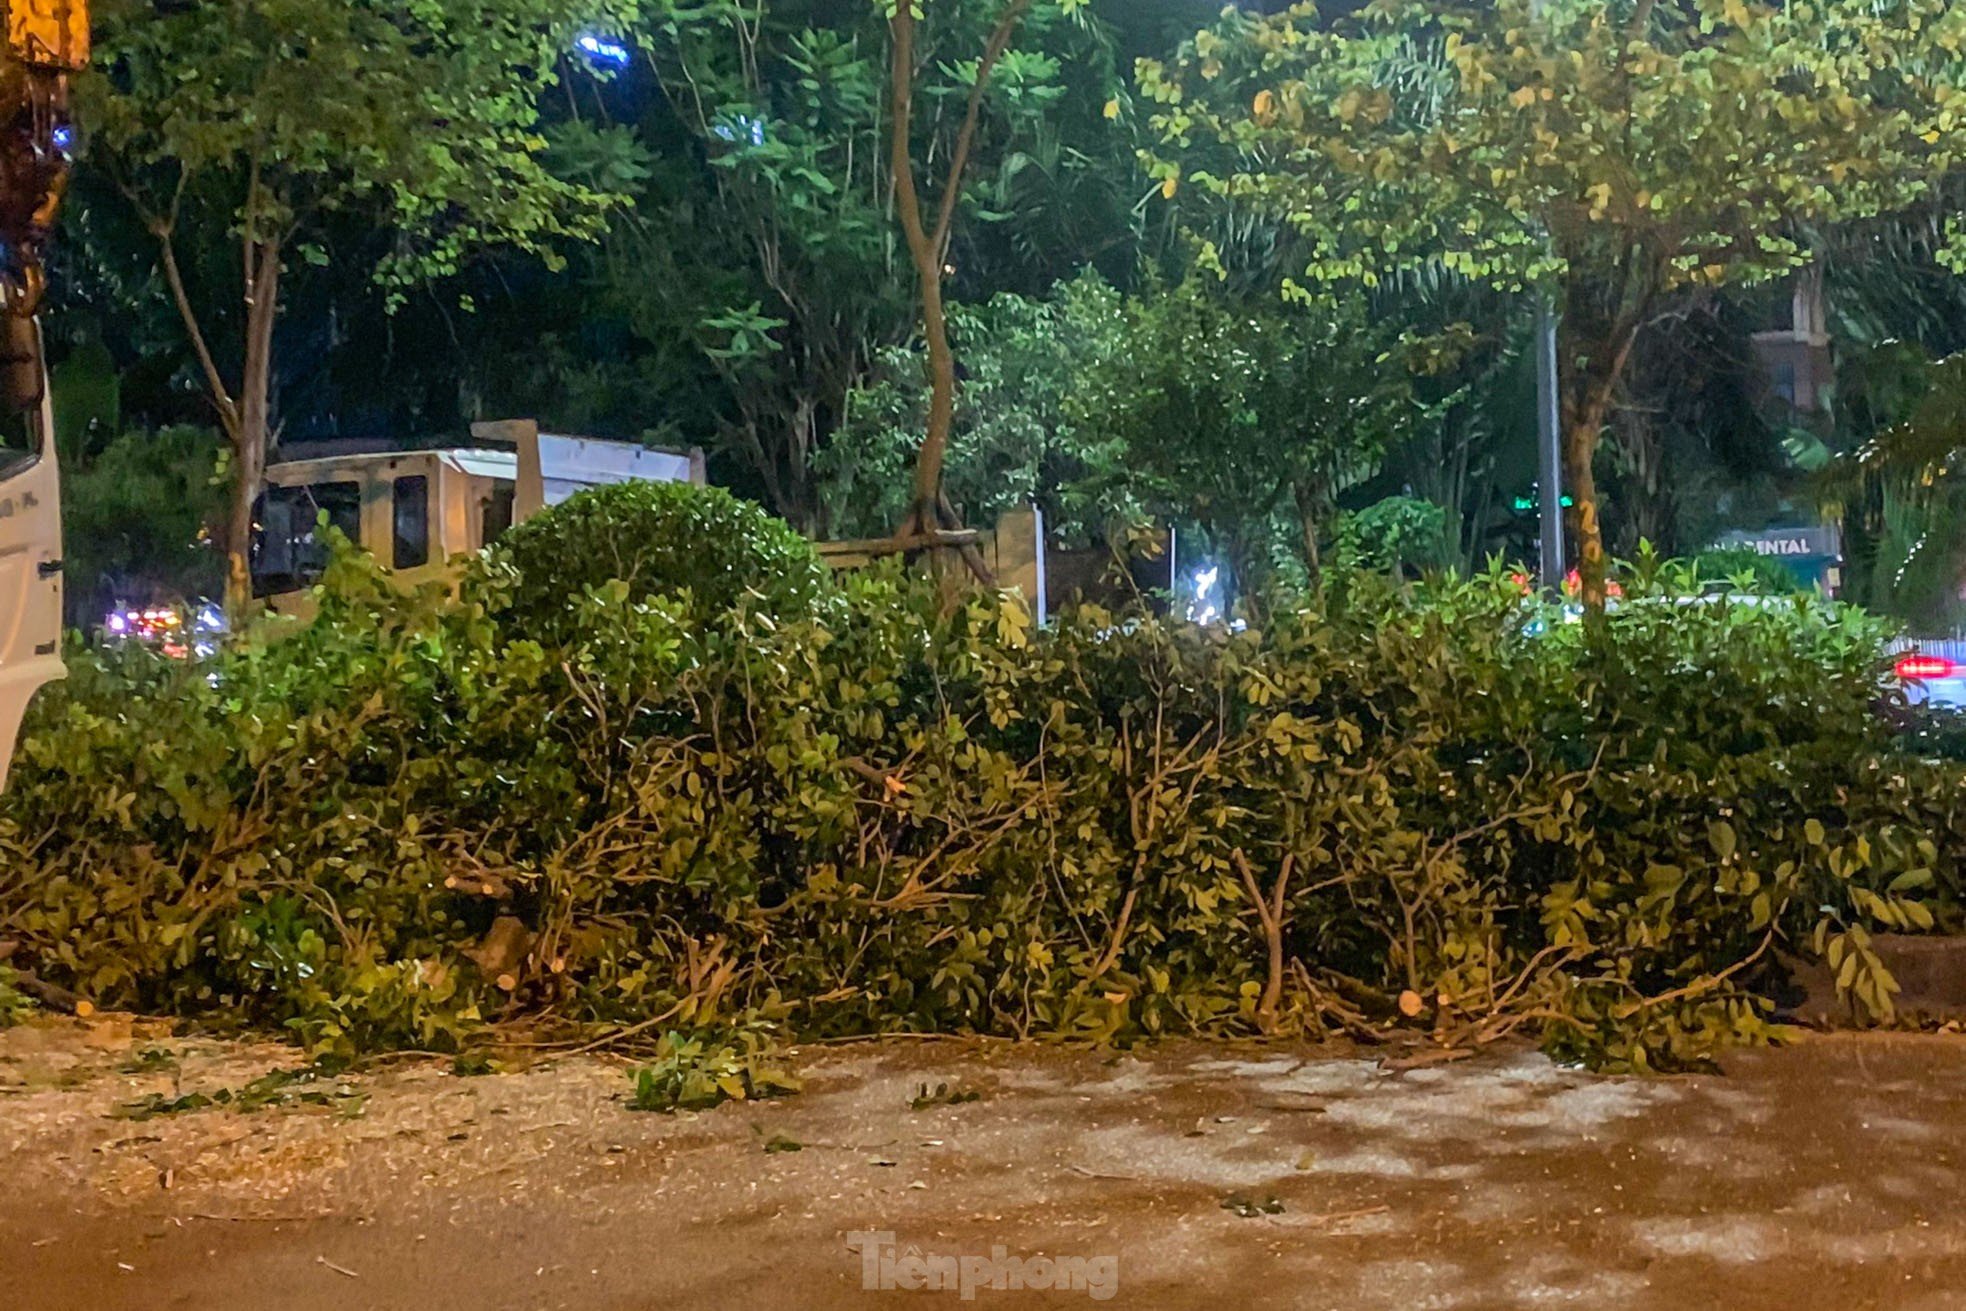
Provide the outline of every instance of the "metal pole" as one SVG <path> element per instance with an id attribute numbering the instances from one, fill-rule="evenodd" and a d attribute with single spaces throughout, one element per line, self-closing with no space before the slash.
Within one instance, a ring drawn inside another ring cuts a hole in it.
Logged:
<path id="1" fill-rule="evenodd" d="M 1537 372 L 1539 444 L 1539 492 L 1542 587 L 1559 596 L 1567 574 L 1564 530 L 1562 441 L 1557 340 L 1559 315 L 1549 291 L 1539 293 L 1537 328 Z M 1531 20 L 1541 20 L 1547 0 L 1530 0 Z"/>
<path id="2" fill-rule="evenodd" d="M 1543 293 L 1539 300 L 1537 322 L 1537 400 L 1539 435 L 1539 485 L 1541 560 L 1541 583 L 1546 590 L 1559 592 L 1567 575 L 1564 526 L 1562 441 L 1557 343 L 1558 315 L 1549 295 Z"/>

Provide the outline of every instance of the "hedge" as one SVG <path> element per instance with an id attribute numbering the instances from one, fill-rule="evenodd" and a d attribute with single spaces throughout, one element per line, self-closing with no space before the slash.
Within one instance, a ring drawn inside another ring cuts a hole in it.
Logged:
<path id="1" fill-rule="evenodd" d="M 1401 1024 L 1457 1047 L 1529 1034 L 1554 1051 L 1613 1068 L 1683 1067 L 1774 1031 L 1761 993 L 1781 951 L 1825 951 L 1873 1013 L 1888 1015 L 1893 984 L 1869 946 L 1873 930 L 1922 930 L 1954 917 L 1966 840 L 1966 772 L 1898 749 L 1881 715 L 1884 633 L 1856 612 L 1799 598 L 1749 603 L 1688 597 L 1674 578 L 1639 579 L 1604 626 L 1554 625 L 1503 576 L 1406 585 L 1364 574 L 1245 632 L 1086 609 L 1039 630 L 1014 596 L 951 603 L 932 585 L 881 570 L 851 579 L 825 614 L 788 615 L 747 591 L 707 625 L 689 600 L 602 582 L 579 593 L 550 640 L 511 634 L 511 577 L 484 570 L 457 601 L 398 595 L 358 559 L 331 568 L 318 623 L 290 641 L 238 644 L 207 666 L 179 666 L 135 652 L 77 659 L 74 677 L 41 701 L 0 814 L 0 937 L 21 942 L 15 962 L 112 1004 L 285 1026 L 315 1052 L 471 1047 L 522 1025 L 583 1035 L 770 1024 L 801 1038 L 908 1030 L 1129 1041 L 1168 1033 L 1351 1033 L 1374 1041 Z"/>

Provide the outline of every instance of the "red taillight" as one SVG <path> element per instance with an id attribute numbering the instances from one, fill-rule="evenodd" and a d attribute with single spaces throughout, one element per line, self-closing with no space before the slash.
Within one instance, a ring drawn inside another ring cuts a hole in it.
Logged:
<path id="1" fill-rule="evenodd" d="M 1932 655 L 1913 654 L 1902 657 L 1896 664 L 1896 673 L 1902 679 L 1909 681 L 1923 681 L 1953 678 L 1960 670 L 1960 666 L 1952 660 Z"/>

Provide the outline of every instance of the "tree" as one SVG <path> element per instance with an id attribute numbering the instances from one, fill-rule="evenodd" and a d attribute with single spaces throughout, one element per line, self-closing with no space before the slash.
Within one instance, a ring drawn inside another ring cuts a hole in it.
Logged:
<path id="1" fill-rule="evenodd" d="M 1109 431 L 1122 445 L 1124 463 L 1154 508 L 1207 533 L 1244 595 L 1253 599 L 1267 581 L 1278 521 L 1291 525 L 1287 539 L 1310 576 L 1318 573 L 1338 494 L 1374 475 L 1386 450 L 1409 434 L 1421 416 L 1401 346 L 1388 330 L 1370 325 L 1362 302 L 1323 298 L 1292 305 L 1227 297 L 1197 278 L 1172 292 L 1142 295 L 1120 306 L 1121 326 L 1100 335 L 1110 352 L 1090 363 L 1066 410 L 1086 432 Z"/>
<path id="2" fill-rule="evenodd" d="M 652 354 L 669 411 L 714 432 L 745 478 L 774 510 L 807 532 L 825 533 L 809 471 L 873 354 L 906 334 L 907 302 L 891 232 L 880 103 L 886 60 L 879 29 L 864 11 L 837 25 L 816 25 L 802 5 L 775 3 L 678 7 L 644 35 L 649 62 L 662 91 L 635 123 L 634 134 L 652 153 L 651 177 L 634 207 L 620 213 L 594 267 L 596 288 L 622 308 L 633 337 Z"/>
<path id="3" fill-rule="evenodd" d="M 326 264 L 334 255 L 315 240 L 327 216 L 359 210 L 393 233 L 394 246 L 373 271 L 392 297 L 419 280 L 457 273 L 476 250 L 502 247 L 557 261 L 556 243 L 595 235 L 610 197 L 554 177 L 542 165 L 538 105 L 589 6 L 570 0 L 436 0 L 408 7 L 380 0 L 214 0 L 162 10 L 145 0 L 107 0 L 98 10 L 99 68 L 81 87 L 82 114 L 94 140 L 92 166 L 108 172 L 156 242 L 159 267 L 231 450 L 233 494 L 225 532 L 228 602 L 237 608 L 248 600 L 251 515 L 270 448 L 277 439 L 273 362 L 284 280 L 292 263 Z M 237 246 L 237 282 L 227 294 L 195 286 L 180 259 L 180 238 L 215 247 L 223 232 Z"/>
<path id="4" fill-rule="evenodd" d="M 1032 7 L 1032 0 L 1005 0 L 973 66 L 966 106 L 944 171 L 932 223 L 927 219 L 916 173 L 914 107 L 919 70 L 915 45 L 922 0 L 884 0 L 892 36 L 890 55 L 890 167 L 894 177 L 897 214 L 916 274 L 931 385 L 928 419 L 915 471 L 913 509 L 898 537 L 932 538 L 938 530 L 960 526 L 943 492 L 942 475 L 956 408 L 957 368 L 950 342 L 944 293 L 952 238 L 990 81 Z M 1056 0 L 1059 10 L 1068 16 L 1081 9 L 1087 0 Z M 972 567 L 981 572 L 980 559 L 971 559 Z"/>
<path id="5" fill-rule="evenodd" d="M 1888 417 L 1860 446 L 1829 461 L 1818 478 L 1819 493 L 1849 532 L 1851 589 L 1870 608 L 1923 624 L 1956 625 L 1966 595 L 1961 589 L 1966 543 L 1959 530 L 1966 516 L 1966 404 L 1966 354 L 1929 362 L 1914 348 L 1902 345 L 1884 350 L 1872 367 L 1870 407 Z"/>
<path id="6" fill-rule="evenodd" d="M 1397 495 L 1340 516 L 1335 536 L 1335 551 L 1353 565 L 1400 575 L 1409 567 L 1422 571 L 1444 567 L 1450 563 L 1446 508 L 1433 502 Z"/>
<path id="7" fill-rule="evenodd" d="M 1005 292 L 977 306 L 952 301 L 949 308 L 951 345 L 964 367 L 943 475 L 948 501 L 969 522 L 988 524 L 1006 511 L 1032 502 L 1040 506 L 1050 536 L 1083 543 L 1103 541 L 1114 526 L 1134 518 L 1134 487 L 1123 448 L 1103 415 L 1075 416 L 1071 399 L 1084 389 L 1091 371 L 1122 354 L 1120 294 L 1090 273 L 1058 288 L 1043 301 Z M 869 381 L 852 392 L 842 426 L 815 466 L 829 520 L 846 536 L 879 537 L 907 518 L 914 505 L 913 478 L 928 410 L 930 384 L 919 342 L 881 352 Z"/>
<path id="8" fill-rule="evenodd" d="M 1237 166 L 1185 180 L 1288 217 L 1309 246 L 1305 276 L 1318 281 L 1376 278 L 1433 264 L 1508 290 L 1544 289 L 1560 298 L 1564 467 L 1589 606 L 1602 609 L 1607 571 L 1594 476 L 1594 456 L 1636 342 L 1667 298 L 1686 290 L 1777 279 L 1811 262 L 1808 230 L 1918 205 L 1966 150 L 1960 119 L 1966 9 L 1945 0 L 1815 0 L 1778 6 L 1716 0 L 1384 0 L 1327 24 L 1303 4 L 1268 19 L 1233 14 L 1194 40 L 1175 64 L 1143 67 L 1143 86 L 1163 106 L 1155 121 L 1173 156 L 1159 165 L 1171 191 L 1181 181 L 1180 147 L 1196 141 L 1236 147 Z"/>
<path id="9" fill-rule="evenodd" d="M 181 427 L 155 432 L 130 431 L 64 465 L 64 531 L 68 560 L 70 621 L 80 628 L 100 623 L 108 607 L 119 602 L 142 604 L 209 595 L 221 572 L 208 532 L 224 513 L 224 492 L 215 479 L 221 439 L 209 429 Z"/>
<path id="10" fill-rule="evenodd" d="M 556 168 L 601 189 L 632 160 L 634 203 L 615 212 L 606 242 L 575 260 L 576 275 L 527 306 L 552 336 L 546 369 L 514 369 L 494 383 L 502 404 L 595 414 L 600 428 L 634 435 L 658 420 L 682 439 L 712 446 L 718 474 L 815 536 L 841 532 L 814 473 L 846 417 L 848 395 L 875 371 L 876 361 L 920 334 L 913 264 L 898 231 L 889 132 L 890 39 L 885 13 L 865 1 L 748 0 L 671 6 L 633 32 L 634 47 L 646 57 L 601 88 L 571 87 L 574 118 L 549 128 Z M 1130 134 L 1103 112 L 1121 82 L 1105 31 L 1038 7 L 990 76 L 948 256 L 950 292 L 981 302 L 1002 289 L 1043 294 L 1061 277 L 1101 257 L 1122 271 L 1132 265 L 1131 185 L 1138 167 Z M 965 62 L 986 40 L 1002 0 L 936 0 L 919 24 L 912 153 L 919 160 L 946 160 L 960 130 L 975 71 Z"/>

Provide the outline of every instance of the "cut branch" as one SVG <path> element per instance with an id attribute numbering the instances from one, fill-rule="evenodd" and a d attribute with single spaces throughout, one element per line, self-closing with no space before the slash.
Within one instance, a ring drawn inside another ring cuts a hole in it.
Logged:
<path id="1" fill-rule="evenodd" d="M 1287 894 L 1295 862 L 1295 853 L 1285 855 L 1270 893 L 1266 895 L 1243 851 L 1238 847 L 1231 854 L 1231 859 L 1258 918 L 1268 955 L 1266 981 L 1255 1012 L 1259 1025 L 1266 1034 L 1275 1032 L 1281 1006 L 1286 967 L 1285 940 Z"/>

